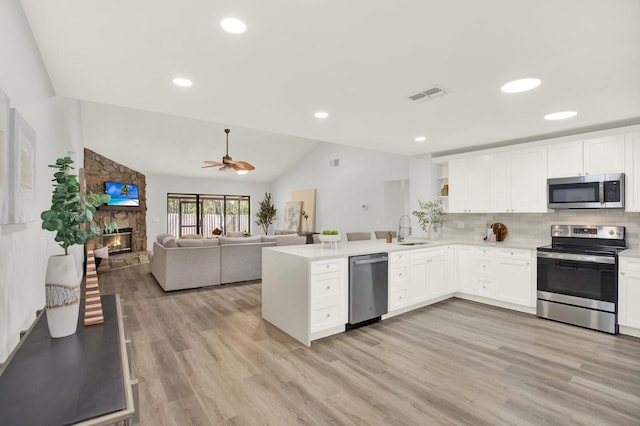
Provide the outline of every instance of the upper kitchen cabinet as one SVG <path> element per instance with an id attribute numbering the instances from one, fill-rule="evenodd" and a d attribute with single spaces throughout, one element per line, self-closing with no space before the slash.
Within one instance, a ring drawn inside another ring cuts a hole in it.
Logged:
<path id="1" fill-rule="evenodd" d="M 546 147 L 542 146 L 493 154 L 491 159 L 490 186 L 491 190 L 490 197 L 490 207 L 489 212 L 507 212 L 512 213 L 535 212 L 547 212 L 546 191 L 547 163 L 547 152 Z"/>
<path id="2" fill-rule="evenodd" d="M 640 133 L 636 133 L 627 135 L 627 146 L 626 167 L 625 190 L 626 194 L 625 203 L 625 210 L 637 212 L 640 211 Z"/>
<path id="3" fill-rule="evenodd" d="M 448 212 L 453 213 L 478 213 L 487 212 L 489 208 L 489 189 L 491 158 L 486 155 L 451 160 L 448 167 L 449 181 L 449 205 Z"/>
<path id="4" fill-rule="evenodd" d="M 625 149 L 624 134 L 611 136 L 557 143 L 549 143 L 548 148 L 548 178 L 616 173 L 625 172 Z"/>

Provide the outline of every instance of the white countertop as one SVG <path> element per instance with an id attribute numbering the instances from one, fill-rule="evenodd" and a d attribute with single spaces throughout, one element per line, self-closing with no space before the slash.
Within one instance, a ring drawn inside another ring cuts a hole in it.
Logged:
<path id="1" fill-rule="evenodd" d="M 620 252 L 618 256 L 620 257 L 639 258 L 640 258 L 640 249 L 627 249 L 621 252 Z"/>
<path id="2" fill-rule="evenodd" d="M 406 242 L 425 242 L 425 244 L 411 245 L 405 245 L 395 242 L 387 244 L 385 239 L 375 240 L 353 241 L 342 241 L 337 244 L 337 249 L 334 245 L 324 244 L 290 245 L 291 246 L 267 247 L 262 250 L 271 250 L 294 255 L 306 258 L 310 260 L 316 260 L 326 258 L 341 257 L 377 253 L 421 249 L 456 244 L 483 247 L 501 248 L 524 249 L 531 250 L 541 245 L 549 244 L 549 242 L 488 242 L 480 241 L 448 240 L 432 241 L 415 238 L 410 238 Z"/>

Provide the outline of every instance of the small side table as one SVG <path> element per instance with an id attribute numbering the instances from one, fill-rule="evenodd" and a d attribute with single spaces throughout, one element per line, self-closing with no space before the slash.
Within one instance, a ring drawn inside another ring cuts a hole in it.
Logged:
<path id="1" fill-rule="evenodd" d="M 317 235 L 320 233 L 316 232 L 303 232 L 298 234 L 301 236 L 306 236 L 306 244 L 314 244 L 313 235 Z"/>

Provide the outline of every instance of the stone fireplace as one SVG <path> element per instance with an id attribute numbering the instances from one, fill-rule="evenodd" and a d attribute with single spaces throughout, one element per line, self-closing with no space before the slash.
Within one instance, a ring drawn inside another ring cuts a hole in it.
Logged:
<path id="1" fill-rule="evenodd" d="M 134 184 L 138 186 L 139 206 L 135 207 L 121 206 L 100 206 L 95 213 L 92 223 L 104 232 L 93 241 L 96 248 L 108 246 L 109 257 L 107 262 L 102 262 L 99 269 L 101 271 L 135 264 L 148 262 L 146 223 L 146 181 L 144 175 L 97 153 L 85 148 L 84 153 L 84 167 L 86 187 L 88 192 L 105 193 L 105 182 L 109 181 L 114 182 Z M 114 223 L 119 233 L 124 234 L 119 236 L 113 235 L 113 238 L 120 237 L 120 241 L 112 241 L 111 234 L 105 234 L 104 230 Z M 122 247 L 125 242 L 128 247 Z"/>

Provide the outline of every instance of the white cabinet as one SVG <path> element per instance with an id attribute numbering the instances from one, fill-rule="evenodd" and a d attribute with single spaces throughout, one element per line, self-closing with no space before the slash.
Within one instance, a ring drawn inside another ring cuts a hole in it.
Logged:
<path id="1" fill-rule="evenodd" d="M 534 292 L 533 268 L 532 263 L 533 255 L 531 250 L 472 246 L 458 246 L 457 268 L 458 272 L 458 292 L 469 295 L 476 296 L 531 308 L 534 304 L 533 296 Z"/>
<path id="2" fill-rule="evenodd" d="M 546 187 L 546 166 L 547 156 L 546 147 L 536 147 L 534 148 L 522 149 L 499 153 L 491 155 L 490 186 L 490 205 L 489 212 L 507 212 L 511 213 L 518 212 L 547 212 Z"/>
<path id="3" fill-rule="evenodd" d="M 487 212 L 489 207 L 489 183 L 491 163 L 490 155 L 483 155 L 449 161 L 449 207 L 448 211 L 454 213 L 476 213 Z"/>
<path id="4" fill-rule="evenodd" d="M 618 306 L 618 322 L 621 327 L 629 327 L 637 329 L 640 334 L 640 259 L 628 258 L 621 257 L 619 267 L 619 283 Z"/>
<path id="5" fill-rule="evenodd" d="M 393 252 L 389 254 L 389 268 L 388 311 L 391 312 L 403 308 L 408 305 L 409 262 L 409 252 Z"/>
<path id="6" fill-rule="evenodd" d="M 332 260 L 311 262 L 310 289 L 310 332 L 313 333 L 324 330 L 343 325 L 348 322 L 348 287 L 347 262 L 346 258 L 337 258 Z"/>
<path id="7" fill-rule="evenodd" d="M 410 305 L 426 301 L 428 297 L 427 279 L 429 270 L 428 265 L 429 260 L 429 255 L 426 250 L 420 249 L 422 250 L 412 250 L 410 253 L 410 258 L 408 292 L 408 302 Z"/>
<path id="8" fill-rule="evenodd" d="M 532 287 L 532 250 L 504 249 L 497 249 L 494 257 L 495 263 L 494 273 L 495 273 L 495 298 L 509 303 L 526 306 L 533 306 L 532 299 L 533 294 Z"/>
<path id="9" fill-rule="evenodd" d="M 625 169 L 626 173 L 625 180 L 625 190 L 626 194 L 625 203 L 625 211 L 640 211 L 640 133 L 626 135 L 627 145 L 626 165 Z"/>
<path id="10" fill-rule="evenodd" d="M 427 271 L 427 290 L 428 298 L 432 299 L 453 293 L 455 290 L 455 282 L 453 275 L 455 264 L 455 255 L 453 246 L 443 246 L 438 248 L 428 249 Z"/>
<path id="11" fill-rule="evenodd" d="M 625 148 L 624 135 L 615 135 L 584 140 L 578 140 L 556 143 L 551 142 L 548 146 L 548 178 L 561 177 L 604 174 L 609 173 L 619 173 L 625 171 Z"/>

